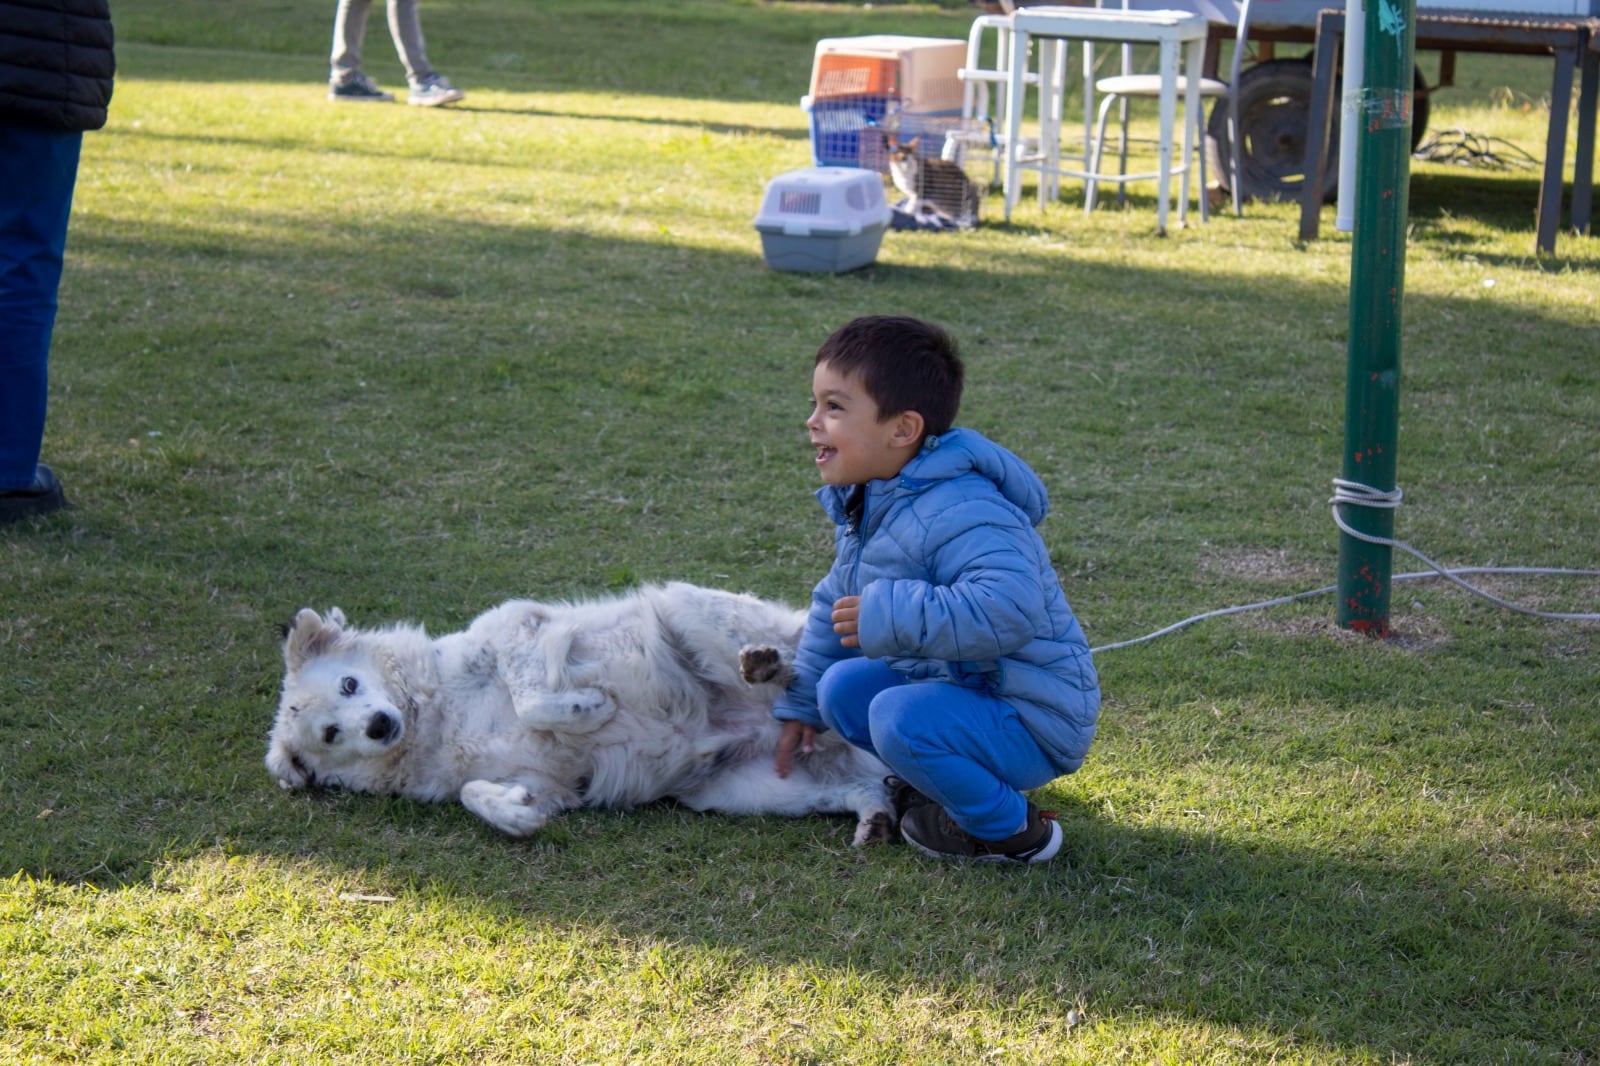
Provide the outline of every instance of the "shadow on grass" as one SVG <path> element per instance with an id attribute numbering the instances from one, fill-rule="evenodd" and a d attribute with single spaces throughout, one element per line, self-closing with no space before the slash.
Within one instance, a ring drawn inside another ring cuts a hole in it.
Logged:
<path id="1" fill-rule="evenodd" d="M 852 853 L 847 822 L 833 820 L 728 819 L 658 806 L 635 812 L 586 812 L 559 819 L 536 841 L 509 841 L 459 811 L 358 797 L 296 797 L 271 804 L 312 840 L 285 848 L 281 832 L 257 824 L 229 847 L 319 865 L 378 891 L 441 900 L 514 929 L 531 922 L 606 942 L 669 944 L 673 952 L 737 953 L 753 967 L 804 967 L 861 975 L 886 1009 L 909 988 L 935 995 L 951 1010 L 1000 1010 L 1024 1027 L 1059 1025 L 1069 1009 L 1091 1023 L 1144 1016 L 1237 1030 L 1242 1038 L 1303 1048 L 1334 1047 L 1374 1061 L 1462 1061 L 1479 1057 L 1583 1060 L 1593 1040 L 1595 919 L 1539 892 L 1514 892 L 1516 858 L 1437 841 L 1426 854 L 1359 857 L 1360 828 L 1353 825 L 1342 855 L 1288 846 L 1243 832 L 1188 832 L 1133 827 L 1097 816 L 1070 800 L 1058 804 L 1070 844 L 1064 858 L 1037 870 L 936 863 L 895 844 Z M 344 845 L 330 841 L 329 821 L 340 821 Z M 1485 869 L 1481 879 L 1452 872 Z"/>
<path id="2" fill-rule="evenodd" d="M 1536 223 L 1541 181 L 1539 170 L 1492 174 L 1474 173 L 1413 173 L 1410 188 L 1410 218 L 1414 227 L 1425 230 L 1428 242 L 1488 264 L 1524 264 L 1536 258 L 1548 269 L 1569 269 L 1592 273 L 1600 272 L 1600 263 L 1570 258 L 1563 254 L 1583 245 L 1593 249 L 1596 237 L 1575 234 L 1570 227 L 1572 187 L 1570 179 L 1563 186 L 1563 203 L 1554 256 L 1536 256 L 1532 238 Z M 1451 224 L 1464 221 L 1507 232 L 1527 231 L 1529 236 L 1526 256 L 1486 253 L 1478 236 L 1468 227 L 1451 231 Z"/>
<path id="3" fill-rule="evenodd" d="M 1050 786 L 1038 798 L 1059 809 L 1070 846 L 1052 865 L 1025 869 L 938 863 L 893 844 L 852 852 L 846 819 L 723 818 L 657 804 L 634 812 L 580 812 L 560 817 L 532 841 L 509 841 L 458 808 L 339 794 L 279 794 L 256 765 L 260 795 L 231 796 L 238 819 L 217 829 L 223 852 L 317 868 L 317 879 L 478 916 L 506 929 L 549 928 L 593 944 L 658 945 L 691 963 L 701 950 L 746 959 L 749 969 L 811 967 L 825 974 L 851 974 L 868 1010 L 892 1010 L 897 995 L 934 995 L 950 1011 L 1000 1011 L 1024 1032 L 1064 1030 L 1069 1009 L 1091 1024 L 1142 1019 L 1233 1030 L 1239 1040 L 1276 1049 L 1337 1048 L 1361 1061 L 1587 1061 L 1593 1039 L 1595 917 L 1539 892 L 1515 890 L 1520 857 L 1441 839 L 1398 856 L 1362 846 L 1357 824 L 1335 853 L 1284 845 L 1267 833 L 1140 828 L 1106 818 Z M 163 866 L 203 851 L 167 850 Z"/>

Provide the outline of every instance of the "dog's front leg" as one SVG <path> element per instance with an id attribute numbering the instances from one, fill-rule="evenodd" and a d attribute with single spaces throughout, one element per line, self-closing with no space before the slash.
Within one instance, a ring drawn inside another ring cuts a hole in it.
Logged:
<path id="1" fill-rule="evenodd" d="M 517 837 L 529 836 L 544 826 L 551 816 L 576 805 L 577 796 L 566 797 L 558 790 L 535 792 L 521 785 L 505 784 L 484 780 L 474 780 L 463 786 L 460 793 L 460 801 L 470 811 L 504 833 Z"/>
<path id="2" fill-rule="evenodd" d="M 786 655 L 780 647 L 764 644 L 747 644 L 739 650 L 739 661 L 741 678 L 747 684 L 753 686 L 769 684 L 784 688 L 795 678 L 791 654 Z"/>

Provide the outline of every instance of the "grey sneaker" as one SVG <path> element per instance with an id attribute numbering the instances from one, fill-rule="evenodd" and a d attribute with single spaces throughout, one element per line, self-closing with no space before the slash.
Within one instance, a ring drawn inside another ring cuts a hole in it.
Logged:
<path id="1" fill-rule="evenodd" d="M 441 75 L 433 74 L 419 82 L 411 84 L 407 103 L 417 106 L 438 106 L 454 103 L 464 99 L 465 93 L 454 86 Z"/>
<path id="2" fill-rule="evenodd" d="M 901 822 L 900 831 L 905 840 L 923 853 L 936 858 L 956 858 L 990 862 L 1039 863 L 1053 859 L 1061 849 L 1063 834 L 1053 815 L 1028 804 L 1026 825 L 1020 832 L 1003 840 L 989 841 L 973 837 L 958 826 L 940 805 L 930 802 L 908 809 Z"/>
<path id="3" fill-rule="evenodd" d="M 357 74 L 346 81 L 329 83 L 328 100 L 335 102 L 391 102 L 395 99 L 394 94 L 381 90 L 371 78 L 363 74 Z"/>

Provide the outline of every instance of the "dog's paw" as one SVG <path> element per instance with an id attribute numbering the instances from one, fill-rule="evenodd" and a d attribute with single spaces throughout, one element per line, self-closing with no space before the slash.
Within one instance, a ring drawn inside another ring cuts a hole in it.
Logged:
<path id="1" fill-rule="evenodd" d="M 856 847 L 893 842 L 898 834 L 893 816 L 888 811 L 877 811 L 859 822 L 852 845 Z"/>
<path id="2" fill-rule="evenodd" d="M 470 811 L 499 830 L 511 836 L 520 837 L 531 835 L 545 825 L 551 812 L 547 804 L 525 787 L 480 780 L 469 782 L 461 788 L 460 797 L 462 804 Z"/>
<path id="3" fill-rule="evenodd" d="M 591 688 L 555 693 L 551 696 L 551 701 L 565 703 L 565 709 L 568 714 L 575 716 L 593 715 L 614 710 L 614 705 L 608 696 L 600 690 Z"/>
<path id="4" fill-rule="evenodd" d="M 511 691 L 514 710 L 525 723 L 535 728 L 568 733 L 590 733 L 607 722 L 616 714 L 617 707 L 611 697 L 601 690 L 593 688 L 566 689 L 557 691 L 540 689 L 518 688 Z"/>
<path id="5" fill-rule="evenodd" d="M 792 677 L 792 672 L 779 649 L 766 645 L 748 645 L 740 649 L 739 657 L 741 678 L 748 684 L 787 683 Z"/>

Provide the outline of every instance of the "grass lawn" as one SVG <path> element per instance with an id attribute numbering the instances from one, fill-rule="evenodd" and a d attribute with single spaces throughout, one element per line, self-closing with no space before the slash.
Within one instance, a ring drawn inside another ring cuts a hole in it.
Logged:
<path id="1" fill-rule="evenodd" d="M 812 354 L 829 330 L 858 313 L 898 311 L 940 320 L 962 340 L 970 382 L 962 419 L 1032 461 L 1053 494 L 1044 536 L 1092 644 L 1121 642 L 1198 613 L 1332 584 L 1338 540 L 1326 503 L 1342 450 L 1350 243 L 1325 212 L 1321 241 L 1298 243 L 1298 205 L 1256 203 L 1157 239 L 1149 188 L 1085 219 L 1076 191 L 962 234 L 889 233 L 875 266 L 840 277 L 767 270 L 753 224 L 765 180 L 811 162 L 801 96 L 817 38 L 879 32 L 965 36 L 971 6 L 628 0 L 430 0 L 422 6 L 431 59 L 469 94 L 455 109 L 329 105 L 324 88 L 332 4 L 305 0 L 119 0 L 119 81 L 108 128 L 86 137 L 55 344 L 45 453 L 77 506 L 0 532 L 0 1061 L 142 1063 L 1541 1063 L 1586 1066 L 1600 1060 L 1600 628 L 1515 615 L 1433 580 L 1397 586 L 1390 641 L 1340 631 L 1331 596 L 1217 619 L 1098 657 L 1107 704 L 1089 764 L 1037 793 L 1068 829 L 1067 856 L 1041 869 L 971 869 L 923 861 L 903 847 L 850 850 L 851 820 L 702 817 L 671 806 L 567 815 L 527 842 L 504 839 L 456 806 L 279 791 L 261 764 L 282 670 L 277 626 L 303 606 L 340 606 L 357 625 L 410 620 L 443 634 L 509 596 L 574 597 L 678 578 L 802 602 L 831 556 L 803 431 Z M 1414 164 L 1406 267 L 1397 534 L 1448 565 L 1595 568 L 1600 505 L 1600 241 L 1562 234 L 1555 256 L 1533 257 L 1537 172 Z M 1431 118 L 1542 152 L 1548 63 L 1466 55 Z M 1500 575 L 1479 579 L 1496 595 L 1550 611 L 1596 611 L 1600 579 Z M 402 81 L 380 17 L 367 33 L 368 71 L 393 90 Z"/>

